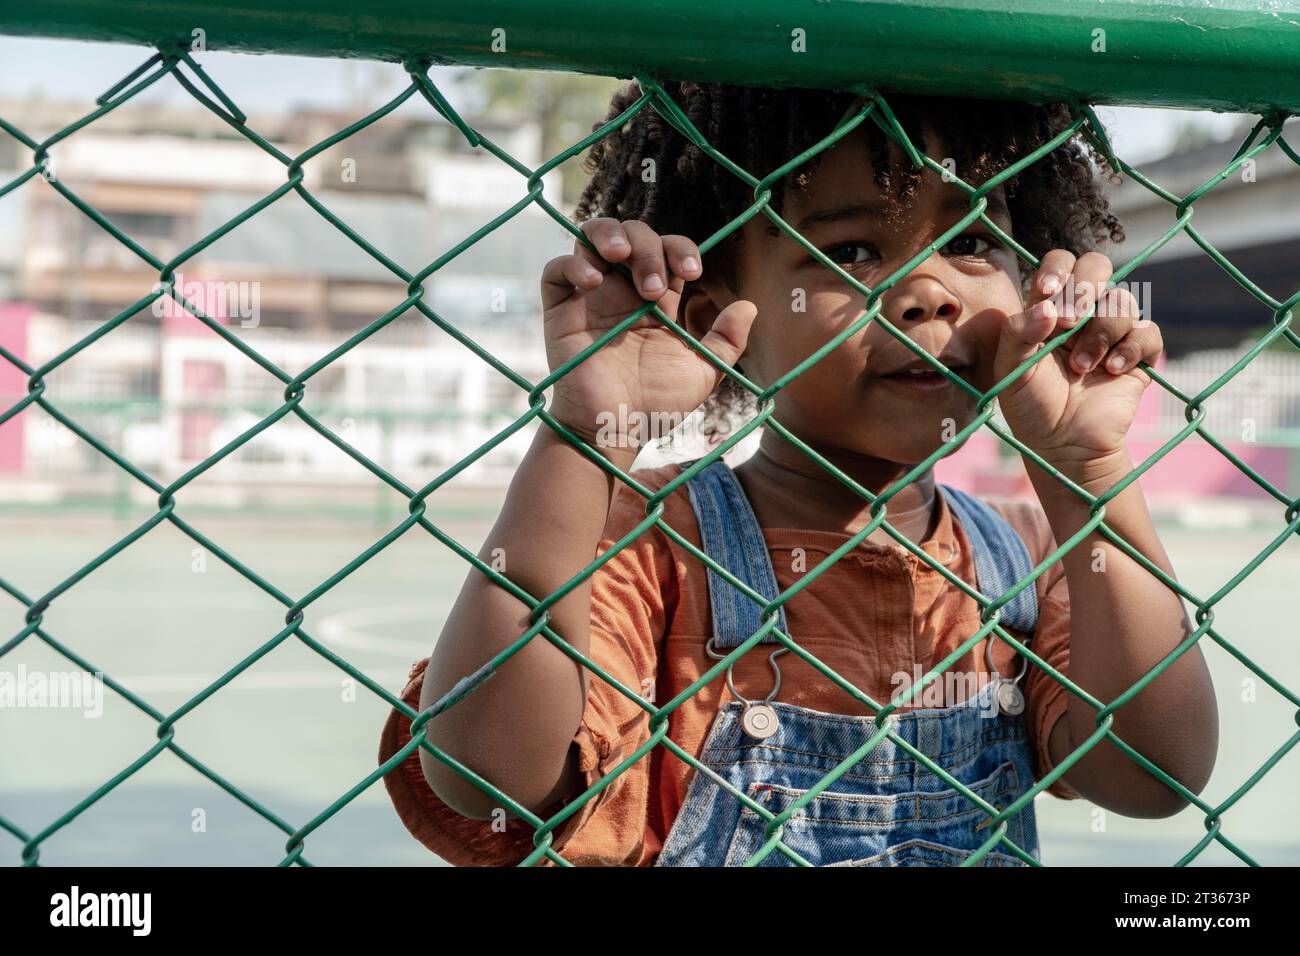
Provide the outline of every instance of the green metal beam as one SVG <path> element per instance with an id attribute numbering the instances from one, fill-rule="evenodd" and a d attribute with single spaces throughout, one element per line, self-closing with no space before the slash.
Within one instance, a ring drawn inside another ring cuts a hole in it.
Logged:
<path id="1" fill-rule="evenodd" d="M 480 0 L 224 0 L 219 5 L 202 0 L 14 0 L 0 6 L 0 33 L 156 45 L 189 44 L 195 29 L 203 29 L 206 49 L 397 60 L 423 54 L 444 63 L 550 69 L 627 76 L 639 71 L 661 77 L 782 86 L 842 87 L 863 84 L 885 90 L 1045 101 L 1062 99 L 1249 112 L 1300 112 L 1300 0 L 1025 0 Z"/>

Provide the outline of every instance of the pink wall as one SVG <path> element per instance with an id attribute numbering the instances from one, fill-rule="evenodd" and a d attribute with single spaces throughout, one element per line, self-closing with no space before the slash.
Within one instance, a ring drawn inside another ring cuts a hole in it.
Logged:
<path id="1" fill-rule="evenodd" d="M 1202 438 L 1193 434 L 1159 460 L 1138 480 L 1149 503 L 1202 502 L 1218 498 L 1243 497 L 1270 500 L 1268 496 L 1232 462 Z M 1001 440 L 985 429 L 971 438 L 961 450 L 936 465 L 935 472 L 939 480 L 979 494 L 1032 498 L 1033 492 L 1023 463 L 1017 454 L 1010 466 L 997 455 Z M 1228 435 L 1214 436 L 1266 480 L 1284 490 L 1289 487 L 1288 470 L 1290 457 L 1296 453 L 1289 449 L 1242 442 L 1227 442 Z M 1153 382 L 1143 394 L 1127 444 L 1134 464 L 1139 467 L 1162 446 L 1169 436 L 1158 440 L 1145 438 L 1157 419 L 1163 388 Z M 1153 367 L 1160 373 L 1165 364 L 1163 352 Z"/>

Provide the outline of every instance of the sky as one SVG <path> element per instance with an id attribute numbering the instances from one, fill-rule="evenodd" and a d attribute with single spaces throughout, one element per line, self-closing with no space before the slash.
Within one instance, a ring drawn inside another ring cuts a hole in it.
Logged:
<path id="1" fill-rule="evenodd" d="M 202 66 L 243 110 L 250 113 L 273 113 L 306 106 L 337 107 L 362 103 L 374 108 L 406 86 L 405 75 L 399 65 L 302 57 L 256 56 L 255 68 L 249 69 L 250 54 L 209 52 L 202 55 Z M 0 97 L 44 96 L 57 99 L 80 98 L 90 102 L 151 55 L 149 48 L 122 45 L 0 37 Z M 1101 106 L 1095 110 L 1108 130 L 1117 153 L 1133 165 L 1166 155 L 1180 122 L 1191 122 L 1206 129 L 1213 139 L 1227 139 L 1243 119 L 1240 115 L 1197 111 Z M 138 102 L 183 104 L 189 95 L 174 82 L 163 81 L 152 88 Z M 427 105 L 414 98 L 403 108 L 428 109 Z M 455 87 L 443 90 L 457 106 Z M 462 71 L 450 69 L 441 72 L 448 77 Z M 440 71 L 432 71 L 436 83 Z"/>

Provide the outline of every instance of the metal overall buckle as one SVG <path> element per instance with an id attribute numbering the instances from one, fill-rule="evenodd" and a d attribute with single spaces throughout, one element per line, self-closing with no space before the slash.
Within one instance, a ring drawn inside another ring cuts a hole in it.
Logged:
<path id="1" fill-rule="evenodd" d="M 1024 712 L 1025 706 L 1025 698 L 1018 685 L 1027 672 L 1028 660 L 1023 655 L 1019 655 L 1022 662 L 1019 673 L 1013 678 L 1003 677 L 998 671 L 992 660 L 992 647 L 995 634 L 991 631 L 985 643 L 987 664 L 991 674 L 994 687 L 994 698 L 1000 713 L 1007 716 L 1017 716 Z M 993 818 L 989 817 L 977 824 L 975 830 L 982 830 L 991 824 Z M 991 800 L 996 810 L 1000 813 L 1003 808 Z"/>
<path id="2" fill-rule="evenodd" d="M 1017 716 L 1023 713 L 1025 708 L 1025 697 L 1018 685 L 1027 672 L 1028 660 L 1022 655 L 1018 654 L 1021 660 L 1020 672 L 1013 678 L 1002 677 L 993 662 L 992 649 L 995 633 L 991 631 L 985 643 L 986 653 L 986 662 L 992 677 L 994 697 L 1000 712 L 1007 716 Z"/>
<path id="3" fill-rule="evenodd" d="M 775 734 L 779 728 L 779 718 L 776 711 L 770 704 L 775 698 L 779 691 L 781 683 L 781 673 L 775 659 L 789 650 L 786 646 L 780 646 L 768 657 L 774 676 L 774 684 L 772 689 L 763 701 L 757 702 L 747 699 L 736 690 L 733 679 L 734 662 L 728 667 L 726 677 L 727 685 L 733 696 L 743 704 L 741 723 L 742 730 L 750 737 L 757 740 L 764 740 Z M 714 638 L 712 637 L 706 642 L 705 649 L 709 656 L 716 660 L 723 660 L 727 655 L 714 650 Z"/>

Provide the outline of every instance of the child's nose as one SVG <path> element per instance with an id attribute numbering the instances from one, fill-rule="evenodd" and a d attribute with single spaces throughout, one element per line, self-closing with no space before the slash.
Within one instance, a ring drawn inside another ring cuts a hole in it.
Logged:
<path id="1" fill-rule="evenodd" d="M 909 322 L 922 321 L 929 317 L 932 311 L 936 318 L 947 319 L 955 316 L 960 311 L 953 303 L 945 302 L 932 309 L 917 305 L 907 309 L 902 316 L 903 320 Z"/>
<path id="2" fill-rule="evenodd" d="M 961 302 L 943 283 L 930 276 L 915 276 L 903 286 L 895 289 L 896 296 L 885 304 L 884 315 L 890 322 L 919 323 L 935 318 L 944 321 L 954 321 L 961 314 Z"/>

